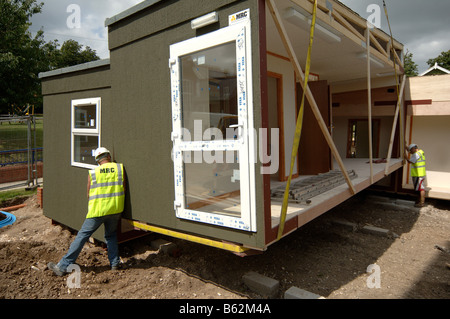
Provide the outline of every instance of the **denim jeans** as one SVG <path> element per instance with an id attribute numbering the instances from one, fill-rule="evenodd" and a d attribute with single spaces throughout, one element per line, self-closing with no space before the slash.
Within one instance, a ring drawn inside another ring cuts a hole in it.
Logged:
<path id="1" fill-rule="evenodd" d="M 103 224 L 105 225 L 105 236 L 108 252 L 108 257 L 111 267 L 119 264 L 117 233 L 118 223 L 122 214 L 117 214 L 85 219 L 83 224 L 75 239 L 70 246 L 68 251 L 64 257 L 57 264 L 60 270 L 66 271 L 68 266 L 75 263 L 85 243 L 98 228 Z"/>

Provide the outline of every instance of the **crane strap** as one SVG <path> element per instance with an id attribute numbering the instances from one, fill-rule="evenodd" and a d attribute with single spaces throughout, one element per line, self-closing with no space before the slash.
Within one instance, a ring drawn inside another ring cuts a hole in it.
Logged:
<path id="1" fill-rule="evenodd" d="M 296 124 L 296 128 L 294 138 L 291 156 L 290 170 L 284 194 L 282 206 L 281 211 L 280 220 L 277 239 L 280 239 L 283 233 L 285 224 L 289 199 L 289 192 L 293 171 L 293 169 L 297 155 L 302 130 L 304 107 L 305 98 L 305 94 L 308 83 L 310 68 L 312 46 L 314 37 L 314 33 L 316 20 L 317 4 L 317 0 L 315 0 L 314 3 L 312 18 L 310 32 L 310 38 L 305 69 L 305 73 L 303 91 L 301 102 Z"/>

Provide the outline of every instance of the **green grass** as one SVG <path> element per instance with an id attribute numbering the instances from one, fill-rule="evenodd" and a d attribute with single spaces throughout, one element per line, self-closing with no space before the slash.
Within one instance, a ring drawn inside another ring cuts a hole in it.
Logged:
<path id="1" fill-rule="evenodd" d="M 27 137 L 28 131 L 28 127 L 26 123 L 13 123 L 3 122 L 0 126 L 0 151 L 4 150 L 8 150 L 25 149 L 28 147 Z M 43 120 L 36 120 L 36 147 L 43 147 Z M 34 137 L 32 134 L 32 139 L 31 144 L 33 148 L 34 145 Z M 31 127 L 33 130 L 34 126 L 32 123 Z"/>
<path id="2" fill-rule="evenodd" d="M 18 197 L 29 197 L 34 195 L 37 191 L 37 189 L 26 191 L 28 190 L 19 189 L 21 190 L 14 190 L 4 191 L 0 192 L 0 207 L 2 207 L 5 202 L 12 200 Z"/>

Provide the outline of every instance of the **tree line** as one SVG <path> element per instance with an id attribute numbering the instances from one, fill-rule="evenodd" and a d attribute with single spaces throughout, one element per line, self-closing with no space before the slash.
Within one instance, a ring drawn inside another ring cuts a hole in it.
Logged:
<path id="1" fill-rule="evenodd" d="M 56 39 L 47 43 L 44 39 L 44 30 L 39 30 L 34 37 L 28 29 L 31 25 L 30 18 L 34 15 L 40 13 L 44 4 L 38 3 L 34 0 L 0 0 L 0 114 L 19 114 L 25 110 L 27 106 L 34 106 L 34 113 L 42 113 L 43 107 L 41 88 L 41 80 L 37 77 L 39 73 L 92 61 L 99 59 L 95 51 L 88 46 L 84 47 L 75 40 L 68 40 L 61 44 Z"/>

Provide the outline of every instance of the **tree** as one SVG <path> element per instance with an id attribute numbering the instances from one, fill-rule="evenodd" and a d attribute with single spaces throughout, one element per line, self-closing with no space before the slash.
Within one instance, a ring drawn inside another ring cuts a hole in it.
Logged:
<path id="1" fill-rule="evenodd" d="M 419 75 L 418 74 L 418 66 L 413 60 L 413 54 L 408 51 L 407 51 L 404 58 L 404 67 L 406 76 L 410 77 Z"/>
<path id="2" fill-rule="evenodd" d="M 38 3 L 34 0 L 0 0 L 0 114 L 15 113 L 29 105 L 34 105 L 36 113 L 42 111 L 41 81 L 38 77 L 38 73 L 100 59 L 90 47 L 84 47 L 74 40 L 65 41 L 60 49 L 57 40 L 44 42 L 44 33 L 41 29 L 34 37 L 29 33 L 30 20 L 32 16 L 41 12 L 43 3 Z"/>
<path id="3" fill-rule="evenodd" d="M 43 35 L 42 31 L 38 32 L 34 39 L 28 31 L 30 24 L 29 20 L 32 15 L 41 12 L 43 3 L 37 4 L 35 0 L 0 0 L 0 113 L 15 112 L 14 108 L 38 102 L 37 95 L 40 95 L 40 85 L 37 75 L 42 64 L 40 60 L 42 56 L 40 49 L 44 44 Z"/>
<path id="4" fill-rule="evenodd" d="M 83 46 L 74 40 L 66 40 L 62 45 L 60 49 L 55 54 L 51 62 L 53 68 L 61 68 L 75 65 L 97 60 L 99 59 L 94 49 L 93 51 L 89 46 L 86 46 L 83 51 Z"/>

